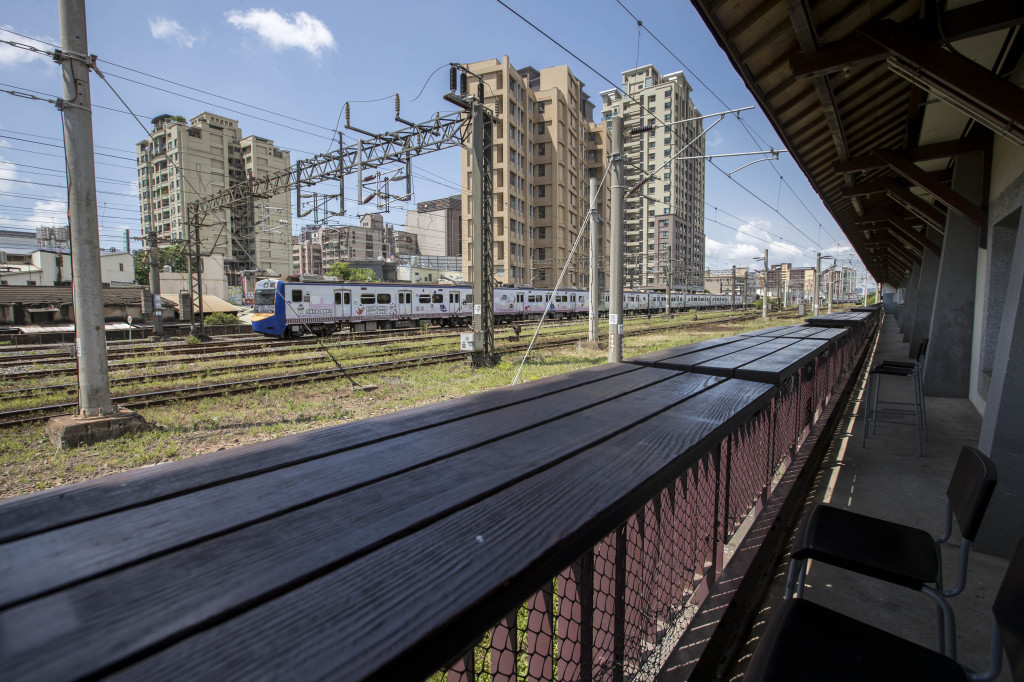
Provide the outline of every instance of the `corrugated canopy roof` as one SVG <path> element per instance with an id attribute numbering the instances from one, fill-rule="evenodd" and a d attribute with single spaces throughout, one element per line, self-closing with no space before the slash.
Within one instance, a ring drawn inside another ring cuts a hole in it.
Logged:
<path id="1" fill-rule="evenodd" d="M 1017 0 L 983 0 L 971 3 L 922 0 L 691 0 L 872 275 L 881 281 L 898 284 L 927 248 L 938 254 L 949 210 L 978 225 L 980 245 L 986 243 L 987 211 L 950 189 L 952 156 L 971 151 L 991 152 L 993 131 L 1024 146 L 1024 90 L 1003 78 L 1019 64 L 1024 45 L 1019 27 L 1024 21 L 1024 3 Z"/>

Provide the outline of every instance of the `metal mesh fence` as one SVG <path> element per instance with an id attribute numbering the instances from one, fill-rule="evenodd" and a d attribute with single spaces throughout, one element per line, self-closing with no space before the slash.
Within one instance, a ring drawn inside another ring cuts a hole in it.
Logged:
<path id="1" fill-rule="evenodd" d="M 601 541 L 546 583 L 519 607 L 504 617 L 458 660 L 432 677 L 430 682 L 549 681 L 653 681 L 723 568 L 724 547 L 750 511 L 768 496 L 770 486 L 808 432 L 817 410 L 823 405 L 859 349 L 852 335 L 784 382 L 772 403 L 704 454 Z"/>

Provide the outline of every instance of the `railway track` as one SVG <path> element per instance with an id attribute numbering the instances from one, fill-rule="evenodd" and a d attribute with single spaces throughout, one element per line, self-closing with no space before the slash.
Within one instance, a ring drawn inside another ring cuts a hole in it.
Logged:
<path id="1" fill-rule="evenodd" d="M 208 384 L 136 393 L 113 397 L 114 404 L 130 409 L 241 392 L 260 387 L 279 387 L 347 376 L 352 377 L 384 371 L 460 361 L 469 356 L 467 351 L 432 352 L 414 357 L 365 363 L 350 364 L 337 367 Z M 32 423 L 74 410 L 78 404 L 74 402 L 61 402 L 0 412 L 0 428 Z M 111 385 L 129 385 L 133 383 L 180 379 L 202 375 L 238 373 L 268 367 L 266 362 L 224 367 L 170 372 L 160 374 L 112 379 Z M 631 327 L 630 333 L 641 334 L 681 328 L 697 329 L 715 324 L 753 319 L 757 314 L 744 314 L 698 322 L 684 321 L 666 324 L 661 319 L 658 323 Z M 567 329 L 556 333 L 567 338 L 542 337 L 534 349 L 558 347 L 577 343 L 587 338 L 586 330 Z M 0 398 L 30 395 L 31 390 L 51 392 L 59 390 L 73 393 L 78 384 L 71 383 L 33 388 L 19 388 L 0 391 Z M 530 334 L 523 334 L 521 340 L 499 339 L 497 349 L 505 354 L 527 349 Z M 328 358 L 318 357 L 281 361 L 272 364 L 277 368 L 327 362 Z M 387 348 L 384 353 L 409 352 L 420 350 L 436 351 L 436 347 Z M 378 343 L 394 343 L 396 339 L 386 339 Z"/>

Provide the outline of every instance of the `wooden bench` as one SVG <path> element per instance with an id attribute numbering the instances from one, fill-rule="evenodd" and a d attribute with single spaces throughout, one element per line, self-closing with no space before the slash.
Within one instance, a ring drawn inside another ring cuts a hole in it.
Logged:
<path id="1" fill-rule="evenodd" d="M 6 679 L 59 679 L 107 676 L 128 679 L 423 679 L 450 662 L 449 679 L 463 679 L 460 655 L 492 625 L 487 663 L 495 671 L 520 655 L 510 613 L 530 601 L 530 669 L 593 671 L 615 660 L 645 655 L 653 638 L 643 627 L 665 627 L 679 607 L 716 578 L 726 538 L 760 496 L 778 460 L 776 385 L 634 364 L 615 364 L 266 442 L 66 486 L 0 503 L 0 666 Z M 659 605 L 633 603 L 627 585 L 641 586 Z M 552 591 L 557 589 L 560 609 L 552 611 Z"/>

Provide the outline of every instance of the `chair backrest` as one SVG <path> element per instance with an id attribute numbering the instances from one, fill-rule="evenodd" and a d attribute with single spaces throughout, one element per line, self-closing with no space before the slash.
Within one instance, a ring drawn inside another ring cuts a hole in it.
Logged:
<path id="1" fill-rule="evenodd" d="M 993 605 L 993 613 L 1014 680 L 1024 682 L 1024 539 L 1019 541 Z"/>
<path id="2" fill-rule="evenodd" d="M 960 527 L 961 535 L 966 539 L 973 542 L 977 534 L 997 481 L 996 465 L 989 458 L 974 447 L 963 445 L 947 490 L 947 498 Z"/>

